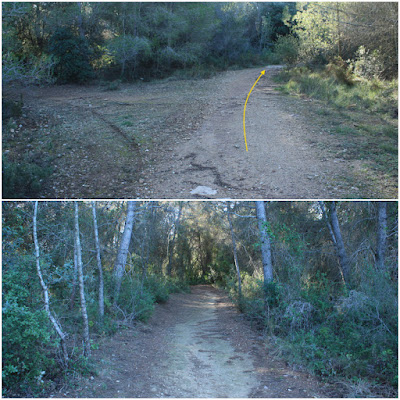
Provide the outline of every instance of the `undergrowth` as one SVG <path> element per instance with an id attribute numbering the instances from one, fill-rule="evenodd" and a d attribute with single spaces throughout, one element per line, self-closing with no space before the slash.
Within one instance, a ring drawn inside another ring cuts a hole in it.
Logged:
<path id="1" fill-rule="evenodd" d="M 275 282 L 264 288 L 261 277 L 243 274 L 242 285 L 242 295 L 240 299 L 233 279 L 226 284 L 231 297 L 243 313 L 259 327 L 265 330 L 274 341 L 280 354 L 292 365 L 304 367 L 310 372 L 326 380 L 345 380 L 351 387 L 361 380 L 368 383 L 367 387 L 397 387 L 397 348 L 398 344 L 397 331 L 397 294 L 389 278 L 383 273 L 372 271 L 373 278 L 370 283 L 356 289 L 335 288 L 323 273 L 318 273 L 295 293 L 289 286 Z M 377 290 L 377 281 L 381 289 Z"/>
<path id="2" fill-rule="evenodd" d="M 375 79 L 369 80 L 352 75 L 348 72 L 332 66 L 321 71 L 313 71 L 305 67 L 295 68 L 283 72 L 277 76 L 276 80 L 284 85 L 280 89 L 287 93 L 302 94 L 320 100 L 324 101 L 338 108 L 357 109 L 370 112 L 375 112 L 391 118 L 397 118 L 398 114 L 397 100 L 398 80 L 386 81 Z"/>

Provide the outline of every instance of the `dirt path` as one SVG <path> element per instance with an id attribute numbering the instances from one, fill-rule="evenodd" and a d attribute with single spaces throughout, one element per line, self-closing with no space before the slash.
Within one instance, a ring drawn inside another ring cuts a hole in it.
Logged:
<path id="1" fill-rule="evenodd" d="M 304 373 L 294 371 L 286 367 L 284 363 L 274 358 L 265 348 L 261 334 L 252 328 L 233 307 L 223 292 L 206 285 L 194 286 L 190 294 L 173 294 L 166 304 L 157 306 L 155 313 L 147 325 L 142 325 L 122 331 L 111 338 L 103 340 L 99 350 L 94 350 L 94 357 L 99 374 L 83 381 L 80 387 L 72 391 L 66 389 L 52 397 L 175 397 L 182 398 L 205 397 L 209 398 L 218 397 L 332 397 L 333 392 L 313 378 Z"/>
<path id="2" fill-rule="evenodd" d="M 397 196 L 396 179 L 385 176 L 365 160 L 350 157 L 348 138 L 330 135 L 328 123 L 324 118 L 310 111 L 310 102 L 285 96 L 276 91 L 272 77 L 280 68 L 270 66 L 257 84 L 248 101 L 246 115 L 246 129 L 249 152 L 245 151 L 243 132 L 243 107 L 247 94 L 260 73 L 260 68 L 226 72 L 210 79 L 193 81 L 178 81 L 168 80 L 122 86 L 116 91 L 107 91 L 102 87 L 55 86 L 47 88 L 28 88 L 6 91 L 6 96 L 17 98 L 22 91 L 24 98 L 23 117 L 18 120 L 12 129 L 6 126 L 3 130 L 3 150 L 10 160 L 18 161 L 22 158 L 28 162 L 51 165 L 53 171 L 39 197 L 46 198 L 253 198 L 389 198 Z M 208 186 L 215 194 L 201 195 L 191 192 L 199 186 Z"/>
<path id="3" fill-rule="evenodd" d="M 337 184 L 341 176 L 345 175 L 345 166 L 336 159 L 330 159 L 312 144 L 318 140 L 317 128 L 297 112 L 294 102 L 274 90 L 276 86 L 270 78 L 278 69 L 269 66 L 266 70 L 266 75 L 258 82 L 249 99 L 246 112 L 247 141 L 249 151 L 246 153 L 243 132 L 243 107 L 246 96 L 259 74 L 259 70 L 248 70 L 232 72 L 224 76 L 215 92 L 215 102 L 209 111 L 209 115 L 198 131 L 193 134 L 188 141 L 178 146 L 172 157 L 165 160 L 162 170 L 155 171 L 160 181 L 169 185 L 157 184 L 156 174 L 151 175 L 150 181 L 155 182 L 154 196 L 163 195 L 168 198 L 181 197 L 195 197 L 189 192 L 198 186 L 207 186 L 216 191 L 215 195 L 203 196 L 214 198 L 304 198 L 343 197 L 349 196 L 348 187 L 344 191 Z"/>

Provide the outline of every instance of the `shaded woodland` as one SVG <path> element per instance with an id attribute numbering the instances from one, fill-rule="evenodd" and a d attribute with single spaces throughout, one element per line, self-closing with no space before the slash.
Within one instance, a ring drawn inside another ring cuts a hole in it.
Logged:
<path id="1" fill-rule="evenodd" d="M 397 77 L 398 12 L 396 3 L 317 3 L 274 2 L 216 3 L 86 2 L 65 3 L 59 2 L 2 3 L 3 19 L 3 82 L 19 81 L 23 83 L 57 82 L 62 83 L 72 82 L 85 83 L 96 77 L 105 79 L 146 80 L 168 76 L 178 70 L 186 71 L 187 76 L 209 76 L 214 72 L 231 66 L 242 67 L 270 63 L 324 65 L 333 61 L 340 67 L 348 67 L 361 75 L 393 78 Z"/>
<path id="2" fill-rule="evenodd" d="M 362 387 L 361 393 L 379 393 L 384 396 L 393 396 L 397 386 L 398 305 L 397 295 L 398 267 L 397 263 L 398 221 L 397 202 L 167 202 L 143 201 L 111 202 L 3 202 L 2 224 L 3 228 L 3 396 L 45 396 L 66 380 L 72 382 L 78 375 L 96 374 L 90 356 L 97 350 L 99 338 L 113 334 L 124 327 L 147 321 L 158 303 L 166 302 L 170 293 L 190 290 L 190 285 L 209 284 L 225 289 L 236 306 L 275 349 L 291 366 L 304 368 L 324 380 Z"/>

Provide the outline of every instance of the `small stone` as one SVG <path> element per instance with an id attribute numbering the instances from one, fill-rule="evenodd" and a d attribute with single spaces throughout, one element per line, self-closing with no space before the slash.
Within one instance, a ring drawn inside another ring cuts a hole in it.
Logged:
<path id="1" fill-rule="evenodd" d="M 215 195 L 217 192 L 217 190 L 215 190 L 209 187 L 205 186 L 198 186 L 189 193 L 193 194 L 202 195 L 202 196 Z"/>
<path id="2" fill-rule="evenodd" d="M 139 183 L 142 184 L 146 181 L 142 178 L 140 180 L 139 178 Z"/>

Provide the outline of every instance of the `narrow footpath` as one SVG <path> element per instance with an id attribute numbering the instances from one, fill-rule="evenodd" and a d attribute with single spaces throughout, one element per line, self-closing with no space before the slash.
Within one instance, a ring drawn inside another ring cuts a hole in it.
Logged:
<path id="1" fill-rule="evenodd" d="M 99 349 L 94 351 L 94 357 L 99 375 L 85 378 L 75 390 L 67 390 L 52 397 L 129 397 L 158 398 L 162 397 L 183 398 L 225 398 L 230 397 L 245 398 L 249 397 L 270 398 L 340 397 L 343 395 L 305 373 L 291 370 L 280 360 L 270 354 L 265 345 L 265 340 L 259 331 L 251 327 L 249 323 L 232 305 L 224 292 L 207 285 L 200 285 L 192 288 L 191 293 L 172 294 L 166 304 L 157 306 L 154 314 L 148 324 L 142 324 L 123 330 L 111 338 L 104 338 Z"/>

